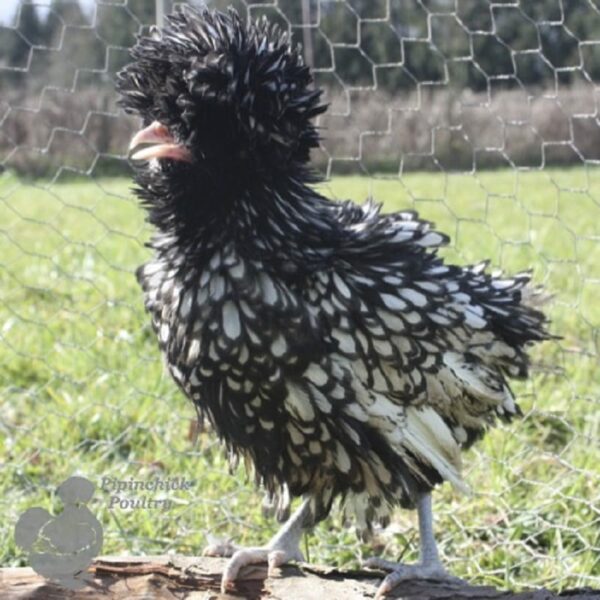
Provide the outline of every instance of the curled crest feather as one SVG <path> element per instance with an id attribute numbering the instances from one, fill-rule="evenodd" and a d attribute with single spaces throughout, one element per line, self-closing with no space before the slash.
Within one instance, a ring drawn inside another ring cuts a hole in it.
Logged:
<path id="1" fill-rule="evenodd" d="M 321 91 L 311 88 L 313 81 L 309 68 L 305 65 L 299 48 L 291 44 L 288 33 L 262 19 L 244 24 L 235 10 L 231 9 L 226 13 L 184 6 L 168 17 L 162 30 L 155 29 L 150 35 L 140 37 L 131 54 L 134 60 L 118 74 L 117 88 L 122 97 L 120 103 L 127 112 L 142 116 L 145 122 L 159 121 L 171 129 L 179 140 L 198 143 L 195 132 L 203 131 L 202 139 L 212 142 L 200 150 L 204 157 L 214 151 L 244 165 L 267 175 L 302 167 L 309 159 L 310 149 L 318 145 L 319 135 L 311 120 L 327 108 L 319 102 Z"/>

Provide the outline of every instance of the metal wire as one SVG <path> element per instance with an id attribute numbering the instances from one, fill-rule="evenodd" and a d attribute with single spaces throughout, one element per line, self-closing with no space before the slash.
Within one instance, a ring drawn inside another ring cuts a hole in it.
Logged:
<path id="1" fill-rule="evenodd" d="M 447 258 L 465 262 L 489 257 L 494 265 L 511 271 L 534 266 L 536 279 L 554 296 L 547 308 L 562 339 L 534 351 L 534 378 L 516 387 L 525 415 L 521 421 L 494 431 L 465 458 L 466 477 L 473 489 L 472 497 L 460 498 L 444 487 L 435 496 L 436 523 L 443 557 L 455 574 L 498 585 L 600 585 L 600 385 L 598 375 L 600 315 L 596 301 L 600 283 L 600 146 L 596 57 L 600 42 L 600 12 L 594 2 L 479 2 L 461 0 L 361 1 L 274 0 L 266 3 L 238 2 L 238 8 L 251 19 L 264 14 L 288 28 L 303 46 L 331 108 L 320 120 L 324 139 L 313 160 L 326 179 L 323 189 L 337 198 L 375 196 L 390 208 L 413 207 L 454 237 Z M 261 514 L 261 497 L 238 469 L 232 476 L 210 431 L 196 428 L 194 411 L 164 374 L 132 271 L 148 256 L 143 244 L 150 232 L 129 189 L 125 148 L 137 124 L 116 108 L 113 80 L 136 36 L 161 18 L 162 1 L 100 0 L 79 10 L 74 2 L 19 2 L 14 17 L 0 27 L 0 435 L 0 503 L 0 564 L 25 564 L 26 556 L 10 541 L 18 515 L 34 504 L 57 508 L 52 493 L 65 478 L 77 471 L 98 485 L 92 509 L 105 526 L 105 553 L 198 552 L 211 536 L 234 537 L 238 543 L 263 541 L 276 526 Z M 411 560 L 417 556 L 414 515 L 400 511 L 392 525 L 368 545 L 357 542 L 350 524 L 336 516 L 307 539 L 312 560 L 347 565 L 378 552 Z M 110 508 L 111 493 L 101 489 L 103 477 L 145 479 L 185 477 L 196 482 L 189 492 L 166 493 L 175 507 L 163 512 Z M 510 27 L 529 28 L 528 44 L 510 36 Z M 556 56 L 551 41 L 572 49 L 570 55 Z M 38 25 L 32 24 L 32 7 L 37 7 Z"/>

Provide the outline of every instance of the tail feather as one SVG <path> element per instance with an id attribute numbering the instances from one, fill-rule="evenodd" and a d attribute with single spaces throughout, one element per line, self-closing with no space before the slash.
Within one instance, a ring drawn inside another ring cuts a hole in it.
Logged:
<path id="1" fill-rule="evenodd" d="M 404 429 L 404 444 L 409 450 L 417 455 L 421 460 L 430 464 L 443 478 L 451 483 L 455 489 L 464 493 L 470 492 L 461 475 L 462 463 L 461 459 L 460 448 L 448 426 L 436 411 L 430 407 L 407 407 L 406 412 L 406 425 Z"/>

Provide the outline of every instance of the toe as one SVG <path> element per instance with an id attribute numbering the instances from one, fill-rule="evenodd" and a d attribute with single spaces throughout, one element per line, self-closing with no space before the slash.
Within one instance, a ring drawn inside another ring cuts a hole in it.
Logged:
<path id="1" fill-rule="evenodd" d="M 221 592 L 225 593 L 233 588 L 237 577 L 241 568 L 249 565 L 261 563 L 267 563 L 269 556 L 269 551 L 263 548 L 250 548 L 236 551 L 228 562 L 223 574 L 221 584 Z"/>
<path id="2" fill-rule="evenodd" d="M 380 585 L 377 590 L 375 596 L 375 600 L 382 600 L 388 595 L 392 588 L 390 588 L 384 580 Z"/>
<path id="3" fill-rule="evenodd" d="M 205 548 L 202 552 L 202 556 L 217 557 L 228 558 L 233 556 L 238 549 L 235 545 L 228 541 L 229 542 L 218 542 L 210 545 Z"/>
<path id="4" fill-rule="evenodd" d="M 269 576 L 273 576 L 275 569 L 291 561 L 304 562 L 304 557 L 299 549 L 296 549 L 292 551 L 287 549 L 281 549 L 275 548 L 270 551 L 268 557 L 268 568 Z"/>
<path id="5" fill-rule="evenodd" d="M 287 562 L 287 557 L 285 552 L 280 550 L 274 550 L 269 553 L 268 558 L 268 573 L 270 577 L 273 576 L 273 571 Z"/>
<path id="6" fill-rule="evenodd" d="M 418 579 L 422 579 L 442 581 L 460 585 L 465 585 L 465 581 L 448 573 L 441 564 L 432 564 L 424 565 L 420 564 L 412 565 L 404 565 L 377 558 L 373 558 L 364 563 L 371 568 L 376 568 L 390 572 L 383 580 L 378 589 L 375 596 L 376 600 L 380 600 L 384 598 L 398 585 L 404 581 Z"/>
<path id="7" fill-rule="evenodd" d="M 242 568 L 251 565 L 262 563 L 266 564 L 268 568 L 268 575 L 272 576 L 275 569 L 292 560 L 303 562 L 304 560 L 302 554 L 298 548 L 290 548 L 273 545 L 274 546 L 248 548 L 235 551 L 226 565 L 221 582 L 221 589 L 223 594 L 234 588 L 236 580 Z"/>
<path id="8" fill-rule="evenodd" d="M 372 557 L 362 562 L 362 565 L 366 568 L 376 569 L 386 571 L 394 571 L 398 569 L 398 563 L 391 561 L 378 557 Z"/>
<path id="9" fill-rule="evenodd" d="M 383 580 L 378 588 L 375 596 L 375 600 L 380 600 L 384 598 L 404 579 L 406 579 L 406 574 L 404 570 L 398 568 L 386 576 Z"/>

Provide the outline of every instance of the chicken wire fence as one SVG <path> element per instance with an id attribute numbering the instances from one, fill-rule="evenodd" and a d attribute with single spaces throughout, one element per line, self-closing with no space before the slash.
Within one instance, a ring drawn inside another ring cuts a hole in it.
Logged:
<path id="1" fill-rule="evenodd" d="M 466 263 L 484 258 L 509 271 L 533 267 L 535 281 L 545 285 L 552 296 L 547 309 L 560 340 L 535 348 L 532 380 L 514 385 L 524 412 L 523 419 L 493 432 L 464 458 L 466 477 L 474 493 L 460 498 L 444 485 L 434 495 L 436 530 L 444 560 L 455 574 L 477 581 L 505 585 L 587 585 L 600 584 L 600 378 L 598 374 L 600 254 L 600 124 L 598 117 L 600 69 L 600 7 L 592 0 L 513 0 L 498 2 L 467 0 L 275 0 L 261 3 L 237 2 L 237 10 L 253 19 L 263 15 L 289 29 L 302 48 L 331 107 L 319 122 L 324 140 L 313 158 L 329 196 L 360 201 L 371 195 L 390 209 L 413 208 L 453 236 L 446 257 Z M 151 233 L 131 192 L 126 147 L 138 124 L 119 111 L 113 86 L 115 72 L 129 61 L 127 48 L 170 6 L 139 0 L 22 3 L 4 13 L 0 33 L 0 305 L 1 565 L 27 564 L 12 535 L 18 516 L 32 505 L 60 509 L 54 490 L 71 474 L 84 475 L 98 487 L 90 507 L 104 526 L 104 553 L 158 554 L 173 551 L 197 555 L 206 541 L 231 537 L 239 543 L 263 542 L 276 528 L 261 497 L 241 468 L 231 470 L 211 431 L 196 426 L 194 410 L 165 375 L 133 271 L 149 255 L 144 243 Z M 335 513 L 304 540 L 309 559 L 347 567 L 373 554 L 416 559 L 415 515 L 399 510 L 391 526 L 366 543 L 357 542 L 352 526 Z M 160 482 L 141 492 L 138 482 Z"/>

